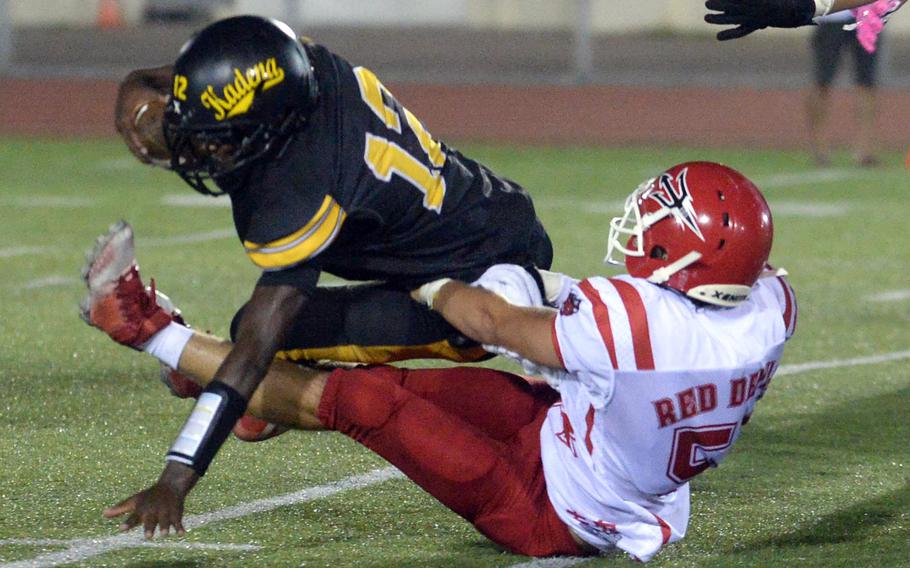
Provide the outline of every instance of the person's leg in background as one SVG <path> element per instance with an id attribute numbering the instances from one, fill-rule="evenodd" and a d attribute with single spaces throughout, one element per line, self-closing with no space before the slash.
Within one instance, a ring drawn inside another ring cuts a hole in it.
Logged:
<path id="1" fill-rule="evenodd" d="M 877 49 L 873 54 L 866 51 L 854 36 L 851 45 L 854 62 L 854 79 L 856 86 L 855 114 L 856 126 L 856 136 L 854 140 L 854 158 L 857 164 L 864 167 L 873 167 L 879 165 L 879 161 L 876 155 L 876 141 L 878 106 L 878 94 L 877 84 L 880 55 L 884 34 L 879 36 Z"/>
<path id="2" fill-rule="evenodd" d="M 839 64 L 841 49 L 847 34 L 842 28 L 843 23 L 820 23 L 813 31 L 811 45 L 814 67 L 813 84 L 808 93 L 806 100 L 807 123 L 810 149 L 816 166 L 825 167 L 830 165 L 830 145 L 825 135 L 825 129 L 831 101 L 831 86 Z"/>

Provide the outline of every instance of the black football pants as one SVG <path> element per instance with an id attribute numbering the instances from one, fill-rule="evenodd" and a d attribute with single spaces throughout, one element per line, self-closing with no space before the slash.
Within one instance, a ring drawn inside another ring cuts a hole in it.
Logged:
<path id="1" fill-rule="evenodd" d="M 287 342 L 279 353 L 279 357 L 298 362 L 325 360 L 352 362 L 380 363 L 419 358 L 438 358 L 461 362 L 479 361 L 491 357 L 480 346 L 461 335 L 439 315 L 410 298 L 409 291 L 386 284 L 362 284 L 336 287 L 318 287 L 303 309 L 289 334 Z M 231 323 L 231 339 L 235 338 L 238 325 L 243 312 L 242 307 Z"/>

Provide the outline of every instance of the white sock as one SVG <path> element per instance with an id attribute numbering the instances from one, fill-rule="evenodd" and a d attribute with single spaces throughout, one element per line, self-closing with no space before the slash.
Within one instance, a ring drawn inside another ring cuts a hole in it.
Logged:
<path id="1" fill-rule="evenodd" d="M 171 368 L 176 369 L 183 351 L 186 345 L 194 333 L 194 331 L 186 327 L 175 322 L 171 322 L 169 325 L 154 335 L 143 345 L 142 350 L 152 355 Z"/>

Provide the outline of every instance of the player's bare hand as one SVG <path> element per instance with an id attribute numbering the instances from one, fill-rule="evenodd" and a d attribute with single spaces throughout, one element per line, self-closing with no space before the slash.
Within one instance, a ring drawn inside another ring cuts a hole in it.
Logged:
<path id="1" fill-rule="evenodd" d="M 178 536 L 185 535 L 185 530 L 182 521 L 186 496 L 200 477 L 190 468 L 176 462 L 169 462 L 158 481 L 155 485 L 124 500 L 106 509 L 102 514 L 107 518 L 112 519 L 124 515 L 128 515 L 118 528 L 122 531 L 127 531 L 141 524 L 146 538 L 153 538 L 157 526 L 161 536 L 167 536 L 172 528 Z"/>
<path id="2" fill-rule="evenodd" d="M 132 71 L 120 84 L 115 109 L 115 127 L 131 152 L 144 164 L 169 165 L 169 154 L 163 132 L 163 114 L 172 80 L 172 66 Z"/>
<path id="3" fill-rule="evenodd" d="M 127 531 L 141 524 L 146 538 L 151 539 L 154 535 L 157 526 L 160 536 L 167 536 L 170 532 L 171 526 L 179 537 L 186 533 L 182 523 L 184 504 L 184 496 L 173 488 L 157 482 L 157 484 L 122 501 L 104 511 L 104 517 L 113 518 L 127 514 L 126 520 L 118 527 L 122 531 Z"/>

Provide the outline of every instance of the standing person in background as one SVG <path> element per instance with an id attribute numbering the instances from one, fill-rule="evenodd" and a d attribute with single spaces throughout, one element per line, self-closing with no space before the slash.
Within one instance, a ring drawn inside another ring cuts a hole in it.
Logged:
<path id="1" fill-rule="evenodd" d="M 869 52 L 860 43 L 855 32 L 844 28 L 855 21 L 851 11 L 842 11 L 817 19 L 811 42 L 814 66 L 814 81 L 806 100 L 806 107 L 810 146 L 815 163 L 819 166 L 830 166 L 830 148 L 825 136 L 825 128 L 831 108 L 831 86 L 846 50 L 851 51 L 854 65 L 853 77 L 856 88 L 856 103 L 853 121 L 855 121 L 854 158 L 857 164 L 866 167 L 876 166 L 879 162 L 875 154 L 875 131 L 878 105 L 877 86 L 879 51 Z"/>

